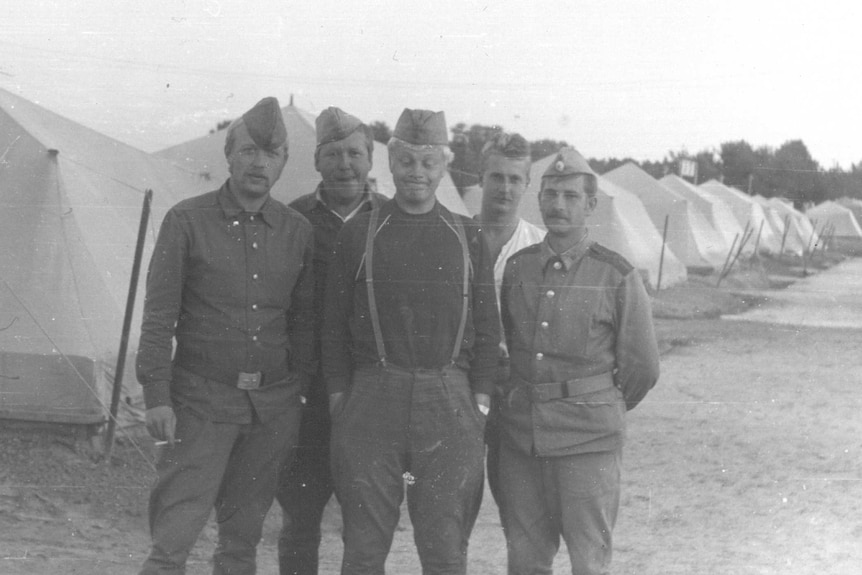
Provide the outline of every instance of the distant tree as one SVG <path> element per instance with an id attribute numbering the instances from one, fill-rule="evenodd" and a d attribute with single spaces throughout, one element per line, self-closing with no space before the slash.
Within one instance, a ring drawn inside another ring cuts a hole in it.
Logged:
<path id="1" fill-rule="evenodd" d="M 826 180 L 821 172 L 819 164 L 813 159 L 802 140 L 790 140 L 781 145 L 768 160 L 765 166 L 758 169 L 755 178 L 755 182 L 764 182 L 764 188 L 770 192 L 769 196 L 781 196 L 791 200 L 798 206 L 808 202 L 820 203 L 826 196 Z"/>
<path id="2" fill-rule="evenodd" d="M 709 150 L 703 150 L 697 153 L 694 158 L 697 162 L 698 168 L 698 174 L 697 183 L 699 184 L 713 179 L 720 180 L 722 174 L 723 166 L 720 154 L 714 149 Z"/>
<path id="3" fill-rule="evenodd" d="M 212 134 L 227 128 L 233 120 L 229 119 L 228 119 L 218 122 L 215 128 L 211 129 L 210 129 L 209 133 Z"/>
<path id="4" fill-rule="evenodd" d="M 533 161 L 539 160 L 557 152 L 560 149 L 569 145 L 566 141 L 560 141 L 549 139 L 542 139 L 530 142 L 531 148 L 531 156 Z"/>
<path id="5" fill-rule="evenodd" d="M 720 153 L 721 163 L 723 167 L 724 183 L 727 185 L 747 189 L 749 184 L 749 180 L 753 175 L 758 164 L 758 158 L 750 144 L 743 140 L 727 142 L 720 144 Z"/>
<path id="6" fill-rule="evenodd" d="M 375 121 L 368 125 L 373 133 L 374 140 L 384 144 L 387 144 L 392 135 L 392 131 L 386 123 L 382 121 Z"/>
<path id="7" fill-rule="evenodd" d="M 501 126 L 490 126 L 475 124 L 469 127 L 462 121 L 451 128 L 452 138 L 450 144 L 454 157 L 449 169 L 452 180 L 459 192 L 463 195 L 468 187 L 476 185 L 480 182 L 479 176 L 480 168 L 481 150 L 491 135 L 501 130 Z"/>

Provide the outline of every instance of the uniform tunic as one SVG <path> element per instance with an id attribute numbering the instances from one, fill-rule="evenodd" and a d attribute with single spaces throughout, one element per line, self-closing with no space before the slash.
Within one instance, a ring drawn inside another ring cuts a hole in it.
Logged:
<path id="1" fill-rule="evenodd" d="M 608 574 L 612 553 L 612 533 L 619 507 L 621 454 L 625 431 L 625 411 L 634 407 L 654 385 L 659 375 L 659 356 L 653 330 L 649 300 L 638 273 L 623 257 L 585 238 L 565 253 L 556 255 L 546 241 L 523 250 L 510 258 L 504 276 L 501 298 L 502 315 L 511 361 L 511 376 L 501 404 L 502 445 L 499 460 L 499 478 L 510 574 L 550 573 L 561 535 L 566 543 L 573 575 Z"/>
<path id="2" fill-rule="evenodd" d="M 521 251 L 510 259 L 505 273 L 501 295 L 502 315 L 510 357 L 512 378 L 502 410 L 504 441 L 525 453 L 546 456 L 610 450 L 622 445 L 625 427 L 624 413 L 635 406 L 655 383 L 659 372 L 659 357 L 652 322 L 649 299 L 639 275 L 623 257 L 587 239 L 558 257 L 545 242 Z M 607 373 L 613 385 L 572 401 L 528 402 L 526 386 L 537 383 L 560 382 Z"/>

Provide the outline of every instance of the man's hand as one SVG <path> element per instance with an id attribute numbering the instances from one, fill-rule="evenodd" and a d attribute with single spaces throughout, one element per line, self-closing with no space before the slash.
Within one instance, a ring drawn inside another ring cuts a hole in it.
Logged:
<path id="1" fill-rule="evenodd" d="M 165 405 L 147 409 L 146 414 L 146 424 L 148 431 L 153 438 L 160 441 L 167 441 L 170 446 L 173 446 L 175 438 L 176 418 L 172 407 Z"/>
<path id="2" fill-rule="evenodd" d="M 329 412 L 331 417 L 333 417 L 343 409 L 344 395 L 343 391 L 329 394 Z"/>
<path id="3" fill-rule="evenodd" d="M 488 394 L 480 393 L 475 393 L 474 396 L 477 404 L 480 411 L 483 415 L 488 416 L 490 409 L 490 397 Z"/>

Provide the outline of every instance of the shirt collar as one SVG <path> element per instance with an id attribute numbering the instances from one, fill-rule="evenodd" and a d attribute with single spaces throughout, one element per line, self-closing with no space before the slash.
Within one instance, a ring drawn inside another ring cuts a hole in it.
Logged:
<path id="1" fill-rule="evenodd" d="M 323 186 L 323 182 L 320 182 L 315 191 L 315 198 L 319 206 L 342 220 L 342 222 L 346 222 L 352 218 L 361 211 L 367 203 L 371 202 L 371 192 L 368 183 L 366 183 L 361 200 L 354 210 L 345 217 L 343 217 L 337 212 L 330 208 L 325 201 L 322 194 Z"/>
<path id="2" fill-rule="evenodd" d="M 241 214 L 246 212 L 230 191 L 228 181 L 226 181 L 220 189 L 217 198 L 219 204 L 226 219 L 236 218 Z M 277 209 L 271 197 L 268 197 L 259 211 L 260 218 L 268 225 L 272 226 L 277 216 Z"/>
<path id="3" fill-rule="evenodd" d="M 551 248 L 547 237 L 542 241 L 540 254 L 542 263 L 542 269 L 545 269 L 550 262 L 559 259 L 562 263 L 565 270 L 568 271 L 583 257 L 593 242 L 589 239 L 589 235 L 586 229 L 583 237 L 573 246 L 561 254 L 558 254 Z"/>

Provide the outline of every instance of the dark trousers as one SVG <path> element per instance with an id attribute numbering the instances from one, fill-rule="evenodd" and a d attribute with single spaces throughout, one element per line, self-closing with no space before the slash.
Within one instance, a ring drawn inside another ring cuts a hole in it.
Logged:
<path id="1" fill-rule="evenodd" d="M 185 573 L 186 560 L 214 507 L 218 526 L 218 543 L 214 555 L 213 573 L 217 575 L 253 575 L 256 569 L 256 548 L 261 536 L 263 521 L 272 504 L 277 484 L 277 474 L 296 439 L 299 420 L 298 408 L 286 408 L 283 415 L 263 423 L 258 421 L 248 424 L 219 423 L 204 419 L 187 409 L 177 409 L 176 437 L 181 441 L 172 448 L 165 447 L 157 463 L 158 481 L 151 493 L 149 511 L 152 546 L 150 554 L 141 571 L 141 575 L 171 574 L 178 575 Z"/>
<path id="2" fill-rule="evenodd" d="M 500 427 L 501 423 L 501 417 L 500 413 L 505 387 L 509 379 L 510 367 L 508 357 L 500 357 L 495 380 L 496 390 L 491 399 L 491 406 L 485 429 L 485 442 L 487 447 L 486 458 L 486 473 L 489 487 L 494 501 L 497 506 L 502 528 L 505 533 L 505 515 L 502 508 L 503 503 L 500 489 L 499 472 L 499 463 L 501 439 Z"/>
<path id="3" fill-rule="evenodd" d="M 596 575 L 609 573 L 612 553 L 612 532 L 619 509 L 621 450 L 554 457 L 535 457 L 513 449 L 504 443 L 500 447 L 499 477 L 506 529 L 509 575 L 536 575 L 551 574 L 554 557 L 558 551 L 561 537 L 565 540 L 569 554 L 573 575 Z"/>
<path id="4" fill-rule="evenodd" d="M 414 538 L 424 574 L 465 574 L 468 539 L 478 513 L 479 493 L 483 488 L 483 434 L 484 418 L 478 410 L 465 373 L 458 367 L 410 372 L 394 367 L 367 367 L 356 372 L 343 410 L 333 418 L 332 458 L 337 497 L 341 505 L 344 523 L 342 575 L 382 574 L 398 521 L 406 483 L 409 514 L 414 528 Z"/>
<path id="5" fill-rule="evenodd" d="M 279 575 L 317 575 L 321 534 L 321 523 L 324 510 L 333 492 L 333 484 L 330 466 L 330 423 L 327 398 L 322 396 L 318 398 L 309 398 L 309 404 L 303 411 L 298 443 L 293 460 L 281 473 L 276 497 L 282 509 L 282 527 L 278 543 Z"/>

